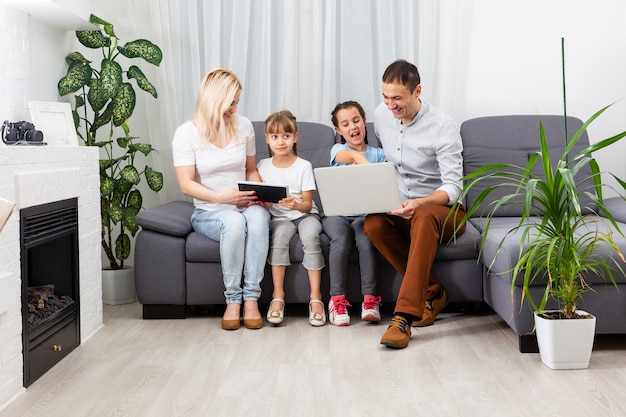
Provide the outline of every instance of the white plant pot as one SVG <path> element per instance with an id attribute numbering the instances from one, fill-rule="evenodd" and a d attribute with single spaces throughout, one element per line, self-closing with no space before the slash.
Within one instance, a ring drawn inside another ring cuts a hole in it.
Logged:
<path id="1" fill-rule="evenodd" d="M 102 269 L 102 297 L 103 303 L 110 305 L 126 304 L 135 302 L 136 297 L 136 293 L 134 277 L 134 269 L 131 267 L 125 267 L 122 269 Z"/>
<path id="2" fill-rule="evenodd" d="M 561 319 L 557 320 L 545 319 L 535 312 L 536 335 L 542 362 L 551 369 L 583 369 L 588 367 L 592 351 L 595 334 L 596 317 L 584 311 L 576 310 L 579 314 L 591 316 L 587 319 Z"/>

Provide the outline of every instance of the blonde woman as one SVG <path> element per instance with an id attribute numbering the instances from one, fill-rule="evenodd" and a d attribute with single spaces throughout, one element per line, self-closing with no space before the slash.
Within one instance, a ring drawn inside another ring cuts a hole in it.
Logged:
<path id="1" fill-rule="evenodd" d="M 173 141 L 173 157 L 177 177 L 182 193 L 193 198 L 195 207 L 191 222 L 195 231 L 209 238 L 220 242 L 220 254 L 225 290 L 226 308 L 221 323 L 223 329 L 234 330 L 240 328 L 241 306 L 243 302 L 243 323 L 246 328 L 257 329 L 262 327 L 263 319 L 258 308 L 258 302 L 261 292 L 260 284 L 262 280 L 269 247 L 269 212 L 260 204 L 252 191 L 238 191 L 237 180 L 260 181 L 255 158 L 255 136 L 251 122 L 246 118 L 236 114 L 242 88 L 240 81 L 233 72 L 223 69 L 214 69 L 205 76 L 198 94 L 194 111 L 190 119 L 177 128 Z"/>

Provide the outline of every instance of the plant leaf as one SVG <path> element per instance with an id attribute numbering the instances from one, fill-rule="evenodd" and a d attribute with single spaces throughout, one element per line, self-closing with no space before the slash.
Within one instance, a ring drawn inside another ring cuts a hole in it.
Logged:
<path id="1" fill-rule="evenodd" d="M 134 166 L 130 165 L 125 167 L 124 167 L 120 173 L 121 178 L 134 185 L 136 185 L 140 182 L 140 178 L 139 174 L 137 170 Z"/>
<path id="2" fill-rule="evenodd" d="M 130 252 L 131 242 L 129 237 L 126 233 L 122 232 L 118 237 L 115 242 L 115 255 L 117 259 L 122 260 L 129 258 Z"/>
<path id="3" fill-rule="evenodd" d="M 147 182 L 150 189 L 156 192 L 162 189 L 163 185 L 163 174 L 154 170 L 150 166 L 146 166 L 144 173 Z"/>
<path id="4" fill-rule="evenodd" d="M 143 73 L 138 67 L 133 65 L 128 69 L 127 76 L 130 80 L 132 78 L 136 79 L 138 85 L 142 90 L 146 91 L 151 94 L 154 98 L 158 98 L 157 96 L 157 92 L 155 88 L 148 80 Z"/>
<path id="5" fill-rule="evenodd" d="M 122 218 L 122 212 L 121 208 L 119 204 L 112 204 L 114 203 L 110 204 L 107 211 L 110 219 L 114 224 L 116 224 L 120 222 Z"/>
<path id="6" fill-rule="evenodd" d="M 160 65 L 162 58 L 162 52 L 159 47 L 148 40 L 144 39 L 140 39 L 127 43 L 123 46 L 118 46 L 118 49 L 121 54 L 128 58 L 134 58 L 139 57 L 156 66 Z"/>
<path id="7" fill-rule="evenodd" d="M 90 129 L 92 133 L 102 126 L 106 125 L 111 121 L 113 114 L 113 102 L 109 102 L 109 104 L 103 113 L 99 114 L 95 119 Z M 110 140 L 106 142 L 101 142 L 106 144 L 111 143 Z"/>
<path id="8" fill-rule="evenodd" d="M 119 86 L 122 84 L 122 76 L 123 70 L 119 63 L 108 59 L 103 59 L 101 63 L 100 82 L 100 87 L 102 90 L 102 94 L 107 100 L 114 98 L 118 91 Z"/>
<path id="9" fill-rule="evenodd" d="M 126 149 L 128 145 L 128 144 L 132 138 L 125 136 L 123 137 L 118 137 L 116 141 L 116 142 L 120 148 Z"/>
<path id="10" fill-rule="evenodd" d="M 138 151 L 142 153 L 146 156 L 154 149 L 150 144 L 142 143 L 138 143 L 140 144 L 132 144 L 129 146 L 129 150 L 134 153 Z"/>
<path id="11" fill-rule="evenodd" d="M 89 30 L 87 31 L 76 31 L 76 36 L 81 44 L 89 48 L 93 49 L 97 49 L 111 46 L 111 39 L 103 34 L 101 30 Z"/>
<path id="12" fill-rule="evenodd" d="M 76 110 L 72 110 L 72 116 L 74 124 L 74 128 L 77 130 L 80 125 L 80 117 L 77 111 Z"/>
<path id="13" fill-rule="evenodd" d="M 106 21 L 92 14 L 90 16 L 90 23 L 99 25 L 103 26 L 104 30 L 109 36 L 117 38 L 115 34 L 113 29 L 113 25 Z"/>
<path id="14" fill-rule="evenodd" d="M 133 237 L 138 230 L 140 230 L 136 222 L 136 217 L 140 209 L 135 207 L 127 207 L 123 209 L 123 223 L 125 228 L 130 232 Z"/>
<path id="15" fill-rule="evenodd" d="M 99 17 L 93 14 L 90 14 L 90 18 L 89 19 L 90 23 L 100 25 L 110 25 L 110 23 Z"/>
<path id="16" fill-rule="evenodd" d="M 121 205 L 123 200 L 125 196 L 129 193 L 133 186 L 133 184 L 126 180 L 122 177 L 116 181 L 116 187 L 113 198 L 116 204 Z"/>
<path id="17" fill-rule="evenodd" d="M 91 61 L 87 59 L 79 52 L 75 51 L 66 56 L 66 62 L 68 65 L 72 65 L 74 63 L 89 64 L 93 61 Z"/>
<path id="18" fill-rule="evenodd" d="M 101 175 L 100 178 L 100 193 L 102 197 L 106 197 L 110 195 L 114 191 L 115 187 L 115 181 L 111 178 L 107 176 Z"/>
<path id="19" fill-rule="evenodd" d="M 133 113 L 136 101 L 135 91 L 130 83 L 123 83 L 118 89 L 117 93 L 113 100 L 113 123 L 116 127 L 122 125 Z"/>
<path id="20" fill-rule="evenodd" d="M 143 202 L 141 193 L 139 190 L 135 189 L 130 192 L 128 196 L 127 203 L 127 207 L 132 207 L 137 209 L 137 213 L 142 206 L 142 202 Z"/>
<path id="21" fill-rule="evenodd" d="M 91 67 L 87 64 L 76 62 L 69 66 L 66 76 L 60 79 L 57 86 L 60 97 L 72 93 L 77 91 L 89 83 L 92 73 Z"/>
<path id="22" fill-rule="evenodd" d="M 89 84 L 89 91 L 87 95 L 88 100 L 94 112 L 99 112 L 105 105 L 110 98 L 108 93 L 106 89 L 105 89 L 101 80 L 97 78 L 93 78 Z"/>

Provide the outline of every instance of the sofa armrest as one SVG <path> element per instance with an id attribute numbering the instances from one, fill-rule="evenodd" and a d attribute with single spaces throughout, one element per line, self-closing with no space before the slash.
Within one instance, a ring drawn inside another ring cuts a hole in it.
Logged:
<path id="1" fill-rule="evenodd" d="M 164 204 L 148 209 L 140 211 L 136 218 L 137 224 L 144 229 L 162 233 L 170 235 L 183 237 L 188 235 L 192 231 L 192 227 L 190 221 L 191 216 L 194 210 L 194 206 L 191 202 L 183 201 L 174 201 L 169 203 Z"/>
<path id="2" fill-rule="evenodd" d="M 618 197 L 612 197 L 604 199 L 604 203 L 609 212 L 611 213 L 616 221 L 622 223 L 626 223 L 626 201 L 622 197 L 616 196 Z M 602 215 L 602 213 L 599 214 Z"/>

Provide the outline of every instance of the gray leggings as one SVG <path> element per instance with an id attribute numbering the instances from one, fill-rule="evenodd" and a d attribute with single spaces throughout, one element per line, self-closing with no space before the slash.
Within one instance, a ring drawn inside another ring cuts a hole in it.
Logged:
<path id="1" fill-rule="evenodd" d="M 330 280 L 330 296 L 346 294 L 349 253 L 355 241 L 358 252 L 361 280 L 361 290 L 363 295 L 377 295 L 377 268 L 378 252 L 371 242 L 368 236 L 363 233 L 363 226 L 365 216 L 330 216 L 323 219 L 323 229 L 330 239 L 329 270 Z"/>
<path id="2" fill-rule="evenodd" d="M 300 240 L 303 246 L 304 257 L 303 258 L 303 266 L 308 270 L 321 270 L 325 265 L 320 242 L 320 234 L 322 231 L 322 225 L 317 214 L 308 214 L 295 220 L 272 220 L 271 227 L 271 234 L 269 254 L 269 261 L 270 265 L 282 265 L 286 266 L 290 265 L 289 246 L 290 241 L 296 232 L 299 234 Z"/>

